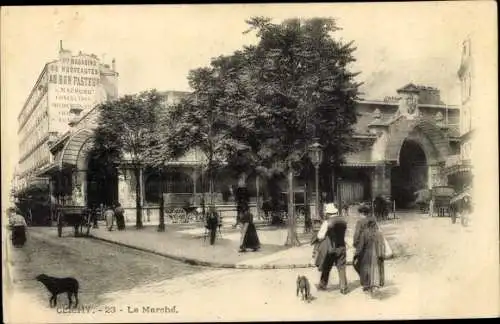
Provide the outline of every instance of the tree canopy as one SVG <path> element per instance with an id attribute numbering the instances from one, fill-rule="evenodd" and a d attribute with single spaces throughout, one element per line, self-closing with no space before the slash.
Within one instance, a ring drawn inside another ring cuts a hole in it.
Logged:
<path id="1" fill-rule="evenodd" d="M 272 169 L 282 169 L 282 161 L 289 162 L 299 170 L 308 165 L 307 150 L 313 138 L 318 138 L 324 149 L 324 164 L 331 166 L 340 164 L 344 154 L 354 148 L 351 139 L 356 118 L 354 106 L 360 84 L 355 81 L 357 74 L 350 70 L 350 64 L 355 61 L 353 42 L 345 42 L 332 37 L 339 28 L 333 18 L 291 19 L 273 24 L 269 18 L 255 17 L 247 21 L 250 28 L 245 33 L 255 31 L 259 40 L 256 45 L 247 46 L 231 54 L 212 59 L 209 66 L 191 70 L 188 77 L 193 92 L 174 107 L 163 120 L 157 147 L 152 155 L 157 162 L 178 157 L 196 147 L 205 153 L 209 164 L 213 166 L 226 162 L 237 171 L 259 170 L 265 173 L 273 173 Z"/>
<path id="2" fill-rule="evenodd" d="M 102 103 L 98 107 L 100 113 L 97 127 L 95 131 L 95 139 L 92 157 L 98 160 L 108 169 L 115 163 L 119 162 L 131 165 L 135 173 L 136 213 L 136 228 L 142 228 L 141 186 L 140 181 L 143 167 L 150 161 L 150 149 L 156 140 L 155 131 L 158 125 L 158 121 L 163 105 L 163 97 L 155 90 L 151 90 L 132 95 L 126 95 L 115 100 Z"/>

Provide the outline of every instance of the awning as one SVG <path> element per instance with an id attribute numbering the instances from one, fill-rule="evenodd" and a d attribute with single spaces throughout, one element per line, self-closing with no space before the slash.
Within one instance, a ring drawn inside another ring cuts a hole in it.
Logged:
<path id="1" fill-rule="evenodd" d="M 36 172 L 36 176 L 41 177 L 46 176 L 50 176 L 54 174 L 59 171 L 59 165 L 57 162 L 53 162 L 48 165 L 37 171 Z"/>
<path id="2" fill-rule="evenodd" d="M 93 144 L 93 131 L 86 129 L 82 129 L 72 134 L 64 140 L 63 145 L 53 153 L 54 155 L 54 161 L 46 166 L 36 171 L 36 176 L 50 176 L 55 174 L 66 168 L 72 168 L 82 170 L 85 166 L 81 164 L 86 161 L 86 155 L 92 146 Z"/>
<path id="3" fill-rule="evenodd" d="M 58 158 L 56 162 L 58 162 L 61 168 L 66 165 L 78 167 L 78 162 L 85 160 L 85 156 L 88 152 L 92 145 L 93 131 L 86 129 L 82 129 L 71 135 L 68 141 L 62 149 L 61 154 L 55 154 Z"/>
<path id="4" fill-rule="evenodd" d="M 448 176 L 460 173 L 463 173 L 472 172 L 472 166 L 471 164 L 463 163 L 462 164 L 458 164 L 445 168 L 445 174 Z"/>

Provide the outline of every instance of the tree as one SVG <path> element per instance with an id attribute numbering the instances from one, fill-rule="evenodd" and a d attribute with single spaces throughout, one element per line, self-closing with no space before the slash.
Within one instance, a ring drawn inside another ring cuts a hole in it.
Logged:
<path id="1" fill-rule="evenodd" d="M 231 55 L 214 58 L 209 67 L 197 69 L 190 72 L 189 81 L 194 92 L 172 111 L 173 129 L 166 138 L 169 156 L 178 156 L 190 149 L 199 148 L 206 154 L 212 193 L 213 189 L 213 170 L 225 163 L 239 174 L 254 170 L 270 179 L 278 173 L 288 172 L 289 186 L 289 232 L 286 245 L 299 245 L 295 226 L 292 183 L 294 174 L 299 173 L 311 165 L 307 155 L 308 148 L 313 138 L 317 136 L 324 147 L 324 157 L 321 170 L 331 173 L 335 166 L 340 164 L 345 153 L 352 149 L 352 126 L 357 121 L 354 106 L 360 84 L 354 81 L 357 74 L 350 71 L 349 64 L 355 61 L 353 43 L 344 43 L 333 38 L 332 34 L 339 29 L 334 20 L 329 18 L 291 19 L 278 24 L 271 23 L 270 18 L 254 17 L 247 21 L 250 27 L 249 31 L 256 31 L 258 39 L 257 45 L 247 46 Z"/>
<path id="2" fill-rule="evenodd" d="M 213 197 L 215 173 L 226 161 L 228 155 L 237 150 L 243 148 L 231 135 L 232 111 L 228 110 L 228 106 L 220 103 L 225 94 L 221 78 L 223 68 L 214 61 L 210 67 L 201 68 L 190 71 L 188 78 L 193 92 L 186 97 L 181 99 L 179 103 L 173 106 L 167 118 L 162 120 L 161 133 L 158 143 L 155 156 L 157 161 L 179 158 L 191 150 L 200 150 L 206 158 L 204 167 L 209 179 L 209 197 L 210 205 L 214 204 Z"/>
<path id="3" fill-rule="evenodd" d="M 156 131 L 159 112 L 162 108 L 163 97 L 155 90 L 151 90 L 132 95 L 126 95 L 113 101 L 110 101 L 100 104 L 98 108 L 100 112 L 98 121 L 98 125 L 95 131 L 95 146 L 96 155 L 100 156 L 104 156 L 109 160 L 115 163 L 119 162 L 124 165 L 129 163 L 134 171 L 135 177 L 136 209 L 136 228 L 142 228 L 142 206 L 141 187 L 142 171 L 147 161 L 147 155 L 149 151 L 149 147 L 154 139 L 154 131 Z"/>
<path id="4" fill-rule="evenodd" d="M 35 182 L 21 190 L 13 193 L 13 197 L 16 199 L 15 205 L 27 219 L 29 225 L 50 225 L 50 194 L 49 185 L 45 183 Z"/>
<path id="5" fill-rule="evenodd" d="M 282 161 L 286 162 L 289 180 L 293 179 L 292 172 L 304 169 L 307 150 L 312 138 L 318 137 L 324 148 L 323 169 L 331 170 L 342 161 L 342 156 L 351 149 L 352 126 L 357 121 L 354 106 L 360 84 L 354 81 L 357 74 L 349 71 L 349 64 L 355 61 L 353 42 L 347 43 L 333 39 L 332 34 L 339 29 L 331 18 L 290 19 L 278 24 L 273 24 L 269 18 L 255 17 L 247 21 L 251 30 L 256 30 L 259 40 L 253 51 L 250 62 L 253 78 L 250 104 L 241 110 L 247 114 L 245 119 L 251 122 L 255 131 L 251 137 L 258 138 L 258 155 L 263 165 L 267 165 Z M 292 245 L 298 244 L 294 218 L 293 206 L 289 206 L 290 226 L 286 244 Z M 289 187 L 290 203 L 293 191 Z"/>

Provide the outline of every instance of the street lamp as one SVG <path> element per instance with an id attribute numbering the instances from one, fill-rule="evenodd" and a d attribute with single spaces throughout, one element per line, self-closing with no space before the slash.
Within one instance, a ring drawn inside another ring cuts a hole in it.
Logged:
<path id="1" fill-rule="evenodd" d="M 320 218 L 319 215 L 320 215 L 319 210 L 319 166 L 322 160 L 323 151 L 323 147 L 319 143 L 317 138 L 315 138 L 312 145 L 310 145 L 309 150 L 309 155 L 312 162 L 315 168 L 315 186 L 316 196 L 315 198 L 316 218 Z"/>

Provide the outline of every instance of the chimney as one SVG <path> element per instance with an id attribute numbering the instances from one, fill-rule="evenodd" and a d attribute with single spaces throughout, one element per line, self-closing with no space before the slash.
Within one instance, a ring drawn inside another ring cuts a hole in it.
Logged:
<path id="1" fill-rule="evenodd" d="M 112 63 L 112 71 L 114 71 L 115 73 L 116 69 L 116 62 L 115 58 L 113 58 Z"/>
<path id="2" fill-rule="evenodd" d="M 62 40 L 60 40 L 60 47 L 59 51 L 62 52 L 63 50 Z"/>

